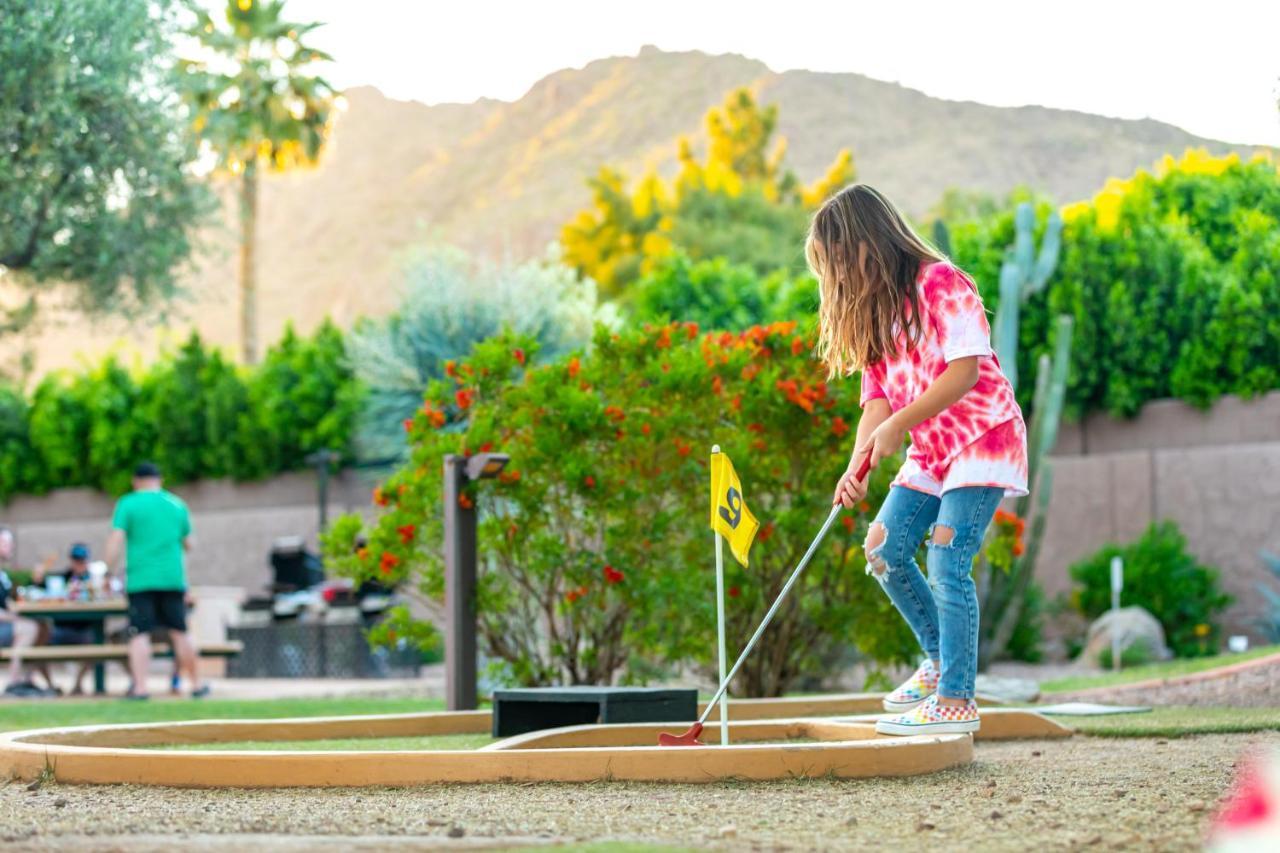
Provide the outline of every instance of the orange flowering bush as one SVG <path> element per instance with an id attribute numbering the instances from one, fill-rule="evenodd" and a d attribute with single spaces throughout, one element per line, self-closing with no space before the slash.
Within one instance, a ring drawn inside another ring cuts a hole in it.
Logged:
<path id="1" fill-rule="evenodd" d="M 1016 558 L 1021 556 L 1025 550 L 1024 536 L 1026 528 L 1026 521 L 1017 515 L 999 508 L 995 514 L 983 551 L 987 562 L 993 567 L 1006 572 L 1011 569 Z"/>
<path id="2" fill-rule="evenodd" d="M 326 542 L 328 559 L 353 578 L 402 582 L 436 604 L 444 597 L 441 506 L 443 455 L 495 449 L 511 456 L 500 478 L 469 485 L 466 496 L 480 512 L 477 608 L 484 653 L 500 666 L 503 680 L 522 684 L 638 682 L 691 663 L 712 672 L 715 630 L 713 538 L 708 527 L 708 455 L 714 443 L 730 455 L 744 483 L 747 503 L 763 524 L 747 569 L 728 559 L 730 648 L 741 648 L 824 519 L 836 479 L 845 467 L 858 417 L 856 377 L 830 384 L 811 354 L 813 340 L 786 322 L 735 333 L 704 333 L 694 324 L 676 323 L 615 333 L 599 329 L 591 353 L 540 364 L 534 339 L 508 334 L 484 342 L 431 388 L 409 427 L 411 458 L 377 492 L 384 505 L 371 524 L 351 515 L 335 524 Z M 914 643 L 877 584 L 865 577 L 861 544 L 869 518 L 860 511 L 835 529 L 746 665 L 735 689 L 742 695 L 775 695 L 823 676 L 851 644 L 875 660 L 908 660 Z M 870 503 L 879 504 L 894 465 L 873 474 Z"/>

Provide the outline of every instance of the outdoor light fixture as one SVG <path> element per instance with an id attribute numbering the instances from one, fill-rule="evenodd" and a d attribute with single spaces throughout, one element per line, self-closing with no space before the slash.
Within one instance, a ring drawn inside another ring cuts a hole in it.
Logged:
<path id="1" fill-rule="evenodd" d="M 510 460 L 507 454 L 485 452 L 468 457 L 451 454 L 444 457 L 444 528 L 446 631 L 445 652 L 447 709 L 452 710 L 472 710 L 477 706 L 477 656 L 475 598 L 477 567 L 476 533 L 477 517 L 474 503 L 464 492 L 467 483 L 497 477 Z"/>
<path id="2" fill-rule="evenodd" d="M 467 459 L 465 475 L 469 481 L 494 478 L 503 470 L 509 461 L 509 455 L 494 453 L 478 453 Z"/>

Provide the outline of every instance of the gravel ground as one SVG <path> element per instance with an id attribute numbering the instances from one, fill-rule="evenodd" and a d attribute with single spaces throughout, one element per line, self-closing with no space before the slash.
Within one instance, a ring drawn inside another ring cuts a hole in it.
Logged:
<path id="1" fill-rule="evenodd" d="M 774 849 L 899 849 L 922 842 L 988 850 L 1057 849 L 1197 850 L 1213 811 L 1232 780 L 1235 762 L 1253 744 L 1280 746 L 1280 734 L 1217 735 L 1165 740 L 1074 739 L 980 744 L 972 766 L 915 779 L 831 780 L 673 785 L 628 783 L 438 786 L 404 789 L 198 791 L 128 786 L 92 787 L 48 785 L 32 792 L 19 783 L 0 788 L 0 839 L 15 850 L 169 850 L 179 843 L 185 851 L 340 849 L 364 850 L 387 847 L 390 837 L 414 850 L 442 842 L 471 849 L 606 840 L 703 847 Z"/>
<path id="2" fill-rule="evenodd" d="M 1179 685 L 1166 685 L 1155 688 L 1135 689 L 1121 686 L 1104 691 L 1094 690 L 1076 693 L 1055 693 L 1049 698 L 1052 702 L 1081 700 L 1092 702 L 1121 704 L 1205 706 L 1264 707 L 1280 707 L 1280 662 L 1251 668 L 1232 674 Z"/>

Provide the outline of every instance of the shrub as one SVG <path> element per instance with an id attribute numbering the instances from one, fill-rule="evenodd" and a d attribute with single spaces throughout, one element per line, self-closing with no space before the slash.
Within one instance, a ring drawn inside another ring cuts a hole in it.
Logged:
<path id="1" fill-rule="evenodd" d="M 1220 633 L 1217 617 L 1233 600 L 1218 588 L 1218 570 L 1201 564 L 1187 551 L 1185 538 L 1174 523 L 1166 521 L 1151 525 L 1143 535 L 1127 546 L 1107 545 L 1092 556 L 1071 566 L 1070 573 L 1077 586 L 1072 595 L 1072 606 L 1087 619 L 1095 619 L 1110 608 L 1110 562 L 1115 555 L 1124 560 L 1124 581 L 1121 597 L 1121 606 L 1137 605 L 1146 609 L 1160 622 L 1171 650 L 1180 658 L 1213 654 L 1218 649 Z"/>
<path id="2" fill-rule="evenodd" d="M 516 265 L 483 261 L 451 247 L 429 247 L 414 254 L 406 265 L 405 288 L 397 310 L 385 320 L 361 322 L 347 339 L 348 351 L 360 379 L 368 392 L 360 415 L 358 438 L 362 455 L 371 458 L 402 458 L 406 450 L 402 423 L 420 407 L 428 383 L 444 376 L 444 364 L 467 356 L 474 345 L 508 328 L 536 339 L 546 357 L 556 357 L 588 345 L 597 321 L 612 322 L 612 312 L 597 305 L 595 284 L 560 264 L 556 255 Z"/>
<path id="3" fill-rule="evenodd" d="M 1052 317 L 1066 313 L 1075 319 L 1067 400 L 1068 415 L 1075 416 L 1097 410 L 1130 417 L 1148 400 L 1173 396 L 1206 407 L 1223 394 L 1256 395 L 1280 386 L 1280 370 L 1271 354 L 1280 349 L 1280 327 L 1271 321 L 1280 311 L 1280 180 L 1275 164 L 1263 159 L 1245 163 L 1234 154 L 1219 158 L 1191 150 L 1179 161 L 1167 156 L 1153 174 L 1142 170 L 1127 180 L 1110 179 L 1093 200 L 1064 207 L 1063 251 L 1050 285 L 1023 304 L 1019 354 L 1019 373 L 1030 376 L 1038 357 L 1052 347 L 1047 331 Z M 1013 212 L 1009 211 L 949 225 L 953 255 L 977 280 L 989 310 L 997 308 L 999 271 L 1004 249 L 1013 242 Z M 1036 205 L 1042 227 L 1051 207 L 1043 200 Z M 1032 390 L 1027 385 L 1022 396 L 1025 405 Z"/>
<path id="4" fill-rule="evenodd" d="M 1121 650 L 1120 659 L 1121 668 L 1126 668 L 1143 665 L 1153 662 L 1155 658 L 1148 642 L 1145 638 L 1136 638 L 1132 643 Z M 1109 645 L 1103 647 L 1098 656 L 1099 666 L 1104 669 L 1111 669 L 1113 665 L 1112 649 Z"/>
<path id="5" fill-rule="evenodd" d="M 818 301 L 817 284 L 809 277 L 792 277 L 781 271 L 762 277 L 749 267 L 732 263 L 724 258 L 695 262 L 681 252 L 659 263 L 657 269 L 631 286 L 627 293 L 631 319 L 637 323 L 679 321 L 695 322 L 703 329 L 740 331 L 751 326 L 798 319 L 806 327 L 815 326 Z"/>
<path id="6" fill-rule="evenodd" d="M 1021 615 L 1011 634 L 1005 651 L 1009 659 L 1030 663 L 1039 663 L 1043 658 L 1042 643 L 1045 605 L 1043 589 L 1032 580 L 1026 591 Z"/>
<path id="7" fill-rule="evenodd" d="M 480 509 L 477 611 L 484 651 L 504 665 L 506 678 L 523 684 L 632 682 L 663 673 L 663 668 L 691 660 L 709 669 L 715 649 L 712 538 L 707 528 L 707 450 L 718 442 L 739 468 L 748 504 L 764 525 L 751 552 L 751 568 L 727 565 L 729 636 L 745 642 L 826 515 L 830 491 L 843 468 L 858 414 L 856 379 L 828 386 L 806 340 L 785 323 L 735 333 L 703 334 L 691 323 L 616 332 L 599 329 L 590 354 L 543 362 L 531 336 L 503 335 L 478 345 L 469 361 L 446 367 L 447 379 L 433 383 L 408 426 L 412 458 L 374 492 L 382 511 L 368 528 L 354 515 L 335 525 L 325 544 L 329 561 L 357 580 L 411 581 L 424 595 L 439 602 L 443 592 L 440 507 L 442 455 L 498 449 L 512 458 L 498 481 L 470 487 L 462 499 Z M 775 695 L 825 666 L 848 643 L 878 661 L 909 661 L 916 655 L 913 639 L 876 583 L 864 575 L 865 512 L 844 516 L 746 664 L 736 688 L 743 695 Z M 884 497 L 891 464 L 872 476 L 872 501 Z M 369 544 L 356 551 L 362 531 Z"/>
<path id="8" fill-rule="evenodd" d="M 115 495 L 127 490 L 134 465 L 144 457 L 160 463 L 170 484 L 219 477 L 253 479 L 304 466 L 307 453 L 327 447 L 352 456 L 352 434 L 362 392 L 347 364 L 341 331 L 327 322 L 310 338 L 298 337 L 290 328 L 257 368 L 248 369 L 233 364 L 195 335 L 144 371 L 130 371 L 112 356 L 79 373 L 54 372 L 41 379 L 28 402 L 16 388 L 0 388 L 0 501 L 24 492 L 39 493 L 68 486 L 90 486 Z"/>
<path id="9" fill-rule="evenodd" d="M 248 381 L 249 398 L 260 422 L 253 428 L 261 434 L 267 455 L 266 461 L 273 470 L 290 470 L 304 467 L 307 454 L 323 449 L 337 451 L 350 461 L 355 455 L 354 436 L 359 414 L 363 410 L 367 394 L 347 353 L 345 335 L 327 319 L 310 338 L 296 334 L 291 326 L 287 326 L 280 340 L 270 348 Z"/>

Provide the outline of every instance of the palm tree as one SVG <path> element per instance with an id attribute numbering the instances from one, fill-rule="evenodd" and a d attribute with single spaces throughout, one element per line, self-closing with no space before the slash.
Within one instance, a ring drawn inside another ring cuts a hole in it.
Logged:
<path id="1" fill-rule="evenodd" d="M 184 90 L 192 109 L 193 126 L 216 156 L 219 169 L 239 177 L 241 324 L 243 362 L 252 363 L 257 359 L 256 277 L 255 264 L 258 170 L 284 171 L 315 164 L 327 137 L 336 93 L 326 81 L 309 70 L 314 62 L 332 60 L 328 54 L 303 44 L 303 37 L 322 24 L 289 22 L 281 18 L 285 0 L 227 0 L 224 27 L 218 25 L 207 11 L 196 9 L 197 22 L 190 33 L 199 49 L 195 57 L 182 59 Z"/>

